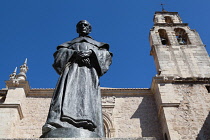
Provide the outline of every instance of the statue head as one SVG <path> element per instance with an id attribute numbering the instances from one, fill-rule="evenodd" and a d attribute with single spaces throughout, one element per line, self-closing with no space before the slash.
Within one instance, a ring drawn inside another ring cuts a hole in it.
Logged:
<path id="1" fill-rule="evenodd" d="M 87 20 L 82 20 L 78 22 L 76 26 L 77 30 L 77 34 L 78 32 L 80 36 L 86 36 L 90 33 L 91 33 L 92 28 L 90 24 Z"/>

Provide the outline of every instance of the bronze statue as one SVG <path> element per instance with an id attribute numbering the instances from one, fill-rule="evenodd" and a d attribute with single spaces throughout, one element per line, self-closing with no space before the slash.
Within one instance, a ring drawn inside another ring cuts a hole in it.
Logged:
<path id="1" fill-rule="evenodd" d="M 101 96 L 99 84 L 99 77 L 106 73 L 111 63 L 112 55 L 109 51 L 109 45 L 105 43 L 98 42 L 93 39 L 88 35 L 91 31 L 91 26 L 89 22 L 85 20 L 83 20 L 77 23 L 77 33 L 79 33 L 79 37 L 76 38 L 71 41 L 66 42 L 58 46 L 57 50 L 54 54 L 54 58 L 55 58 L 53 66 L 57 73 L 60 75 L 51 103 L 47 120 L 43 128 L 43 134 L 41 137 L 49 138 L 52 137 L 61 137 L 65 138 L 74 137 L 104 137 L 103 123 L 101 103 Z"/>

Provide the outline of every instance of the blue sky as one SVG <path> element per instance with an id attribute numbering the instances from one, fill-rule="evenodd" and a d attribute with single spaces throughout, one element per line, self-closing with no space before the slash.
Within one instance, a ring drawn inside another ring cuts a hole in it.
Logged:
<path id="1" fill-rule="evenodd" d="M 28 58 L 28 65 L 29 69 L 27 75 L 27 80 L 29 81 L 31 88 L 54 88 L 59 77 L 52 67 L 53 59 L 53 54 L 56 50 L 56 46 L 72 39 L 78 36 L 75 30 L 75 26 L 78 21 L 85 19 L 89 21 L 93 28 L 91 35 L 95 40 L 108 43 L 110 44 L 110 51 L 114 53 L 113 62 L 109 70 L 101 79 L 101 87 L 128 88 L 150 88 L 152 78 L 156 73 L 153 57 L 149 55 L 150 53 L 150 47 L 148 39 L 149 31 L 153 26 L 153 16 L 156 11 L 161 11 L 160 2 L 166 3 L 165 10 L 172 12 L 178 12 L 184 23 L 189 23 L 190 29 L 196 29 L 200 35 L 203 42 L 207 47 L 208 52 L 210 52 L 210 0 L 167 0 L 163 1 L 159 0 L 96 0 L 59 0 L 0 0 L 0 15 L 1 19 L 0 26 L 0 45 L 1 49 L 0 62 L 0 89 L 5 87 L 4 81 L 9 79 L 9 74 L 11 74 L 16 66 L 18 67 L 23 64 L 25 58 Z"/>

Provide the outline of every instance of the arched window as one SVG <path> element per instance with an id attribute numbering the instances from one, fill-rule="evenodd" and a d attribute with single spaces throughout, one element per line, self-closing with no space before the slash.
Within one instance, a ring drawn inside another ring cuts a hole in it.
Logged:
<path id="1" fill-rule="evenodd" d="M 169 16 L 165 16 L 164 19 L 165 17 L 165 22 L 168 23 L 173 23 L 173 21 L 171 17 Z"/>
<path id="2" fill-rule="evenodd" d="M 162 45 L 170 45 L 170 43 L 165 29 L 160 29 L 158 30 L 161 41 Z"/>
<path id="3" fill-rule="evenodd" d="M 104 112 L 103 113 L 104 128 L 105 136 L 107 138 L 110 138 L 114 136 L 114 130 L 112 122 L 108 114 Z"/>
<path id="4" fill-rule="evenodd" d="M 190 44 L 190 42 L 187 34 L 185 30 L 180 28 L 176 28 L 174 29 L 177 40 L 180 45 L 183 45 Z"/>

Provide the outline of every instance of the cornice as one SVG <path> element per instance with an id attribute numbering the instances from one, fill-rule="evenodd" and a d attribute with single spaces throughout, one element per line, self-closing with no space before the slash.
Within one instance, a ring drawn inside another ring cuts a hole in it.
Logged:
<path id="1" fill-rule="evenodd" d="M 146 95 L 150 95 L 152 94 L 149 88 L 107 88 L 101 87 L 101 92 L 102 96 L 118 96 L 122 95 L 125 96 L 129 96 Z M 30 90 L 27 95 L 27 97 L 52 97 L 53 93 L 55 89 L 51 88 L 52 89 L 47 88 L 45 89 L 41 88 L 39 89 L 35 88 L 37 89 L 30 89 Z"/>
<path id="2" fill-rule="evenodd" d="M 14 84 L 14 82 L 12 81 L 5 81 L 6 84 L 8 89 L 21 88 L 23 88 L 25 92 L 26 96 L 30 90 L 29 82 L 27 81 L 19 81 L 19 83 L 18 84 Z"/>
<path id="3" fill-rule="evenodd" d="M 178 12 L 174 12 L 162 11 L 156 11 L 155 14 L 178 14 Z"/>
<path id="4" fill-rule="evenodd" d="M 101 87 L 101 92 L 102 96 L 113 96 L 118 95 L 129 96 L 144 95 L 148 95 L 152 94 L 150 88 L 113 88 Z M 29 97 L 41 97 L 45 98 L 52 97 L 53 93 L 55 89 L 53 88 L 35 88 L 29 89 L 29 86 L 25 89 L 25 86 L 22 86 L 22 88 L 24 88 L 24 90 L 28 90 L 26 92 L 26 96 Z M 12 87 L 5 89 L 0 90 L 0 96 L 6 96 L 7 92 L 10 88 L 20 88 L 21 86 L 17 86 L 19 87 Z"/>
<path id="5" fill-rule="evenodd" d="M 113 96 L 111 95 L 115 96 L 119 95 L 128 96 L 145 95 L 150 95 L 152 94 L 150 89 L 148 88 L 109 88 L 107 89 L 101 89 L 102 96 Z"/>
<path id="6" fill-rule="evenodd" d="M 186 77 L 186 78 L 170 76 L 166 77 L 168 76 L 155 76 L 157 77 L 153 77 L 151 88 L 152 89 L 154 89 L 154 86 L 157 84 L 163 83 L 164 84 L 171 84 L 169 83 L 174 84 L 210 84 L 210 77 Z"/>
<path id="7" fill-rule="evenodd" d="M 204 77 L 188 77 L 186 78 L 175 78 L 173 81 L 173 83 L 178 83 L 176 84 L 182 83 L 180 84 L 185 83 L 192 84 L 190 83 L 197 84 L 210 84 L 210 77 L 202 78 Z"/>
<path id="8" fill-rule="evenodd" d="M 155 23 L 154 26 L 159 26 L 163 27 L 168 26 L 169 27 L 182 26 L 188 26 L 188 23 Z"/>

